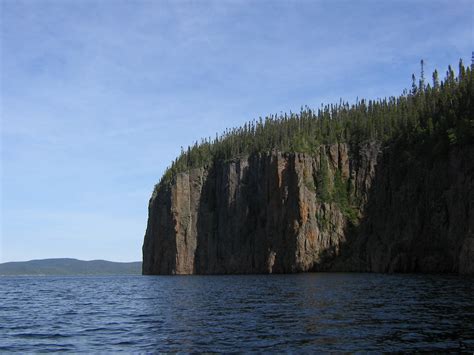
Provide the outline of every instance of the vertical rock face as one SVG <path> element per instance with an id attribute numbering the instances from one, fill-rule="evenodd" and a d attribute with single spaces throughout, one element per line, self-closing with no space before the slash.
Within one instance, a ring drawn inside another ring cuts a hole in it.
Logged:
<path id="1" fill-rule="evenodd" d="M 369 193 L 364 215 L 360 222 L 359 227 L 350 244 L 346 246 L 350 259 L 339 260 L 338 268 L 345 270 L 358 270 L 382 272 L 449 272 L 474 273 L 474 146 L 467 146 L 462 148 L 454 148 L 442 155 L 434 155 L 430 152 L 410 152 L 387 148 L 379 158 L 374 176 L 373 187 Z"/>
<path id="2" fill-rule="evenodd" d="M 149 203 L 149 218 L 143 246 L 143 274 L 283 273 L 326 270 L 355 271 L 473 271 L 474 191 L 474 157 L 472 149 L 455 152 L 435 163 L 413 161 L 413 165 L 375 142 L 352 148 L 345 144 L 324 145 L 314 154 L 272 152 L 257 154 L 227 162 L 218 162 L 209 167 L 195 169 L 177 175 L 169 186 L 161 185 L 154 191 Z M 350 206 L 323 194 L 328 191 L 336 191 L 341 185 L 346 192 Z"/>

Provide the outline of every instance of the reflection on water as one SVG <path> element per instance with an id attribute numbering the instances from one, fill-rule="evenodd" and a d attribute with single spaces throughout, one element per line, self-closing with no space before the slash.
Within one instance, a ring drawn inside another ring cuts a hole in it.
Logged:
<path id="1" fill-rule="evenodd" d="M 254 351 L 293 351 L 297 350 L 346 351 L 365 350 L 369 351 L 474 350 L 474 279 L 460 276 L 428 275 L 328 274 L 223 276 L 132 277 L 0 277 L 0 351 L 174 351 L 229 351 L 233 350 Z"/>

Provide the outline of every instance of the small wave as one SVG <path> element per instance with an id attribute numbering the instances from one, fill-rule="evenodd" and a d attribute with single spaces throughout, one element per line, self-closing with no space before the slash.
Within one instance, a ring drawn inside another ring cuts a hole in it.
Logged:
<path id="1" fill-rule="evenodd" d="M 81 332 L 95 332 L 106 331 L 110 331 L 110 329 L 105 327 L 98 327 L 96 328 L 90 328 L 82 330 Z"/>
<path id="2" fill-rule="evenodd" d="M 64 338 L 68 338 L 72 336 L 73 335 L 69 335 L 57 333 L 52 334 L 34 333 L 21 333 L 17 334 L 13 334 L 14 337 L 16 337 L 28 339 L 51 339 Z"/>
<path id="3" fill-rule="evenodd" d="M 137 345 L 138 343 L 139 342 L 131 341 L 120 341 L 122 342 L 114 343 L 114 345 Z"/>

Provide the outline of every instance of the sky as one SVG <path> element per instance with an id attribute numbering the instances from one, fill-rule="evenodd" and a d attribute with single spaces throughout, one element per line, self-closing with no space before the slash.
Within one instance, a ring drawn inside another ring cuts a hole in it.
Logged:
<path id="1" fill-rule="evenodd" d="M 352 1 L 268 0 L 250 1 L 228 0 L 209 1 L 163 0 L 0 0 L 0 32 L 1 206 L 0 262 L 60 257 L 122 261 L 141 261 L 141 248 L 146 227 L 148 202 L 155 184 L 181 149 L 204 137 L 215 137 L 216 133 L 268 114 L 299 110 L 304 104 L 315 109 L 324 103 L 395 96 L 411 86 L 411 75 L 419 73 L 420 60 L 424 58 L 426 74 L 437 68 L 443 74 L 450 63 L 455 68 L 460 58 L 469 65 L 473 49 L 474 1 Z"/>

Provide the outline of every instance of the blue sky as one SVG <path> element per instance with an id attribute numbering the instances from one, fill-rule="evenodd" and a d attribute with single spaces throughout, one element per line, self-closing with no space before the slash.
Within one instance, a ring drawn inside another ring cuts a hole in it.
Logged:
<path id="1" fill-rule="evenodd" d="M 0 0 L 1 8 L 1 229 L 0 262 L 52 257 L 69 257 L 123 261 L 141 260 L 141 247 L 146 226 L 148 201 L 155 183 L 183 146 L 266 114 L 299 110 L 302 105 L 313 107 L 343 99 L 352 102 L 358 97 L 373 98 L 396 95 L 411 84 L 411 73 L 419 73 L 419 61 L 423 57 L 429 74 L 436 66 L 443 74 L 449 64 L 456 66 L 460 57 L 468 64 L 473 46 L 473 1 L 295 1 L 273 0 L 250 1 L 222 0 L 217 1 L 61 0 Z"/>

